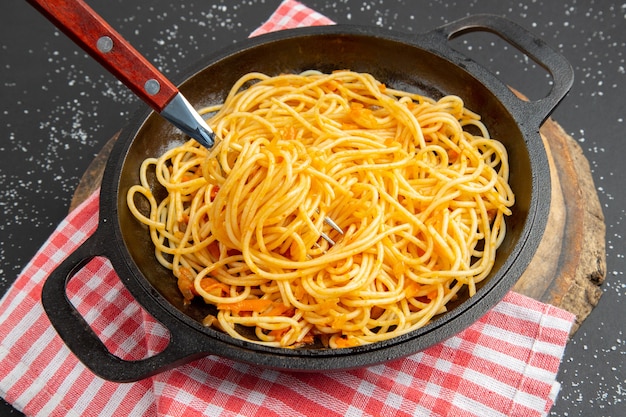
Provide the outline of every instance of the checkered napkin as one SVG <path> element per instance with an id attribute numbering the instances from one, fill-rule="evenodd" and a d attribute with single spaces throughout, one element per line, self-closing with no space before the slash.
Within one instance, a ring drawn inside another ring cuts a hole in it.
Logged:
<path id="1" fill-rule="evenodd" d="M 342 416 L 546 416 L 559 390 L 556 375 L 574 316 L 568 313 L 513 292 L 471 327 L 446 341 L 407 358 L 358 370 L 317 373 L 292 373 L 264 369 L 213 356 L 209 356 L 138 382 L 118 384 L 103 380 L 87 370 L 67 348 L 51 326 L 40 304 L 41 288 L 49 273 L 93 232 L 97 225 L 99 198 L 96 192 L 64 220 L 27 266 L 0 302 L 0 395 L 28 416 Z M 141 359 L 161 350 L 167 342 L 167 331 L 142 309 L 123 286 L 106 259 L 96 258 L 88 263 L 70 282 L 67 291 L 70 299 L 112 353 L 126 360 Z M 271 19 L 254 33 L 301 25 L 332 24 L 330 20 L 294 1 L 289 0 L 282 3 Z"/>

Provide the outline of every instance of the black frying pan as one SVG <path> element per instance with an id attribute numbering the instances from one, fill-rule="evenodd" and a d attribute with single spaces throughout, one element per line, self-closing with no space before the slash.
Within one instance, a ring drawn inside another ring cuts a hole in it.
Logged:
<path id="1" fill-rule="evenodd" d="M 126 205 L 126 191 L 138 181 L 139 167 L 144 158 L 161 154 L 165 150 L 187 139 L 157 115 L 146 110 L 137 115 L 121 134 L 109 158 L 101 187 L 99 225 L 95 233 L 51 274 L 43 287 L 42 302 L 51 322 L 70 349 L 96 374 L 113 381 L 138 380 L 197 358 L 211 354 L 270 368 L 303 371 L 321 371 L 362 367 L 409 355 L 448 338 L 469 326 L 503 298 L 522 274 L 533 256 L 542 236 L 548 216 L 550 199 L 550 177 L 547 158 L 539 133 L 539 127 L 569 90 L 573 80 L 573 71 L 565 59 L 531 34 L 510 21 L 495 16 L 479 15 L 457 21 L 421 35 L 408 35 L 370 27 L 336 26 L 288 30 L 248 40 L 197 64 L 180 80 L 179 89 L 195 107 L 200 107 L 222 101 L 232 85 L 244 72 L 259 71 L 270 75 L 314 69 L 326 72 L 341 69 L 368 72 L 389 86 L 411 90 L 435 98 L 448 94 L 461 96 L 469 108 L 481 114 L 492 135 L 504 143 L 510 156 L 510 182 L 517 199 L 512 214 L 507 220 L 507 236 L 499 250 L 493 271 L 479 286 L 475 297 L 461 296 L 450 311 L 439 316 L 425 327 L 390 340 L 353 348 L 327 349 L 320 347 L 293 349 L 271 348 L 238 340 L 199 323 L 212 307 L 200 302 L 185 306 L 171 273 L 157 263 L 147 229 L 132 217 Z M 67 299 L 66 286 L 72 276 L 94 256 L 103 256 L 109 259 L 123 283 L 142 306 L 170 331 L 170 343 L 164 351 L 142 361 L 125 361 L 111 354 Z M 553 86 L 547 97 L 533 102 L 520 101 L 496 76 L 450 47 L 449 40 L 463 33 L 476 30 L 494 32 L 533 58 L 552 74 Z"/>

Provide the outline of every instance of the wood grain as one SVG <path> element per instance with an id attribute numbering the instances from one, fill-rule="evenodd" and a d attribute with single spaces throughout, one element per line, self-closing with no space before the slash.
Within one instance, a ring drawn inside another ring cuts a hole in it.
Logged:
<path id="1" fill-rule="evenodd" d="M 599 288 L 606 276 L 605 225 L 604 218 L 588 163 L 579 145 L 554 121 L 549 119 L 542 127 L 540 132 L 549 155 L 552 185 L 552 199 L 547 229 L 536 254 L 526 271 L 515 286 L 513 290 L 574 313 L 578 317 L 571 332 L 575 332 L 599 301 L 603 291 Z"/>
<path id="2" fill-rule="evenodd" d="M 540 132 L 548 153 L 552 184 L 552 199 L 547 229 L 536 254 L 526 271 L 514 287 L 513 290 L 538 300 L 561 308 L 575 314 L 577 318 L 572 330 L 572 335 L 597 304 L 602 294 L 600 287 L 606 276 L 605 227 L 604 218 L 588 163 L 579 145 L 554 120 L 550 119 L 542 127 Z M 114 135 L 94 160 L 82 178 L 75 192 L 70 208 L 73 209 L 99 188 L 107 158 L 118 135 Z"/>

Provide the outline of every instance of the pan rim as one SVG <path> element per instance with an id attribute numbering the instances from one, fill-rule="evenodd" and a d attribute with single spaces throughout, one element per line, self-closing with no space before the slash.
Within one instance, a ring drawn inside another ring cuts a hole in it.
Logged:
<path id="1" fill-rule="evenodd" d="M 293 349 L 269 347 L 235 339 L 212 329 L 207 329 L 174 306 L 164 297 L 157 293 L 133 261 L 126 245 L 118 219 L 119 182 L 126 154 L 149 117 L 153 116 L 152 112 L 141 108 L 124 130 L 114 148 L 105 171 L 101 196 L 100 219 L 109 219 L 107 227 L 113 227 L 115 238 L 124 243 L 124 249 L 116 248 L 120 252 L 113 255 L 133 277 L 123 281 L 143 307 L 158 319 L 164 311 L 197 332 L 225 343 L 251 351 L 252 356 L 262 354 L 271 357 L 309 359 L 314 363 L 299 365 L 304 369 L 317 368 L 317 359 L 333 357 L 364 358 L 354 359 L 350 363 L 368 362 L 367 364 L 379 362 L 365 358 L 382 350 L 386 351 L 385 360 L 407 355 L 405 346 L 419 338 L 425 340 L 432 337 L 432 343 L 417 343 L 421 347 L 412 354 L 463 330 L 449 324 L 458 322 L 460 316 L 469 317 L 463 327 L 469 326 L 498 302 L 514 284 L 528 264 L 536 249 L 534 236 L 541 236 L 545 227 L 549 205 L 549 186 L 539 184 L 538 179 L 547 166 L 547 157 L 539 138 L 538 127 L 528 126 L 516 117 L 515 111 L 510 111 L 511 116 L 518 124 L 529 151 L 532 169 L 538 172 L 531 177 L 533 182 L 528 215 L 522 232 L 513 250 L 514 256 L 510 256 L 487 284 L 474 297 L 470 298 L 445 315 L 446 320 L 438 319 L 421 328 L 388 340 L 354 348 L 336 349 Z M 182 85 L 208 66 L 252 48 L 278 41 L 311 36 L 356 36 L 402 43 L 417 48 L 422 35 L 411 34 L 409 38 L 402 34 L 382 29 L 349 25 L 334 26 L 294 29 L 264 35 L 233 46 L 198 62 L 191 66 L 175 80 L 177 85 Z M 497 97 L 505 91 L 509 91 L 503 84 L 496 82 L 486 75 L 489 83 L 485 87 Z M 455 57 L 443 56 L 435 50 L 426 50 L 455 65 Z M 153 308 L 142 301 L 147 298 L 157 302 L 160 308 Z M 438 330 L 440 334 L 434 339 L 431 334 Z M 508 109 L 506 99 L 502 103 Z M 472 69 L 474 64 L 466 64 Z M 467 73 L 475 79 L 475 74 Z M 114 199 L 109 193 L 113 190 Z M 269 358 L 270 365 L 274 362 Z"/>

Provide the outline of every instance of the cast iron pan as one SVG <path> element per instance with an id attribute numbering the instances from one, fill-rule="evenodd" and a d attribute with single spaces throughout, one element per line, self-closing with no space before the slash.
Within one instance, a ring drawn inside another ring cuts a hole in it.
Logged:
<path id="1" fill-rule="evenodd" d="M 423 328 L 393 339 L 355 348 L 329 349 L 318 347 L 295 349 L 270 348 L 238 340 L 213 329 L 203 327 L 200 321 L 211 309 L 202 302 L 185 306 L 171 274 L 157 263 L 147 230 L 132 217 L 126 205 L 126 191 L 137 182 L 141 160 L 184 142 L 186 138 L 154 113 L 144 110 L 127 126 L 119 138 L 108 161 L 101 188 L 98 230 L 50 275 L 43 288 L 42 301 L 51 322 L 67 345 L 88 368 L 105 379 L 122 382 L 137 380 L 207 355 L 216 355 L 269 368 L 299 371 L 323 371 L 363 367 L 410 355 L 447 338 L 468 327 L 502 299 L 525 270 L 541 239 L 549 212 L 550 178 L 546 154 L 538 132 L 540 126 L 572 86 L 573 72 L 567 61 L 543 42 L 512 22 L 496 16 L 480 15 L 460 20 L 420 35 L 401 34 L 370 27 L 339 26 L 319 27 L 282 31 L 249 40 L 197 64 L 179 83 L 180 89 L 195 107 L 222 101 L 231 86 L 244 73 L 258 71 L 273 75 L 316 69 L 326 72 L 339 69 L 369 72 L 389 86 L 408 89 L 436 98 L 446 94 L 455 94 L 463 98 L 469 108 L 480 113 L 493 136 L 504 142 L 510 157 L 510 182 L 516 197 L 513 215 L 507 219 L 507 234 L 490 277 L 481 282 L 475 297 L 461 297 L 453 308 Z M 123 360 L 111 354 L 82 317 L 68 300 L 66 287 L 71 277 L 96 255 L 108 258 L 125 286 L 142 306 L 170 331 L 170 341 L 165 350 L 149 358 L 135 361 Z M 521 101 L 495 76 L 451 47 L 449 40 L 468 31 L 486 31 L 495 33 L 533 58 L 552 75 L 553 85 L 547 97 L 531 102 Z"/>

